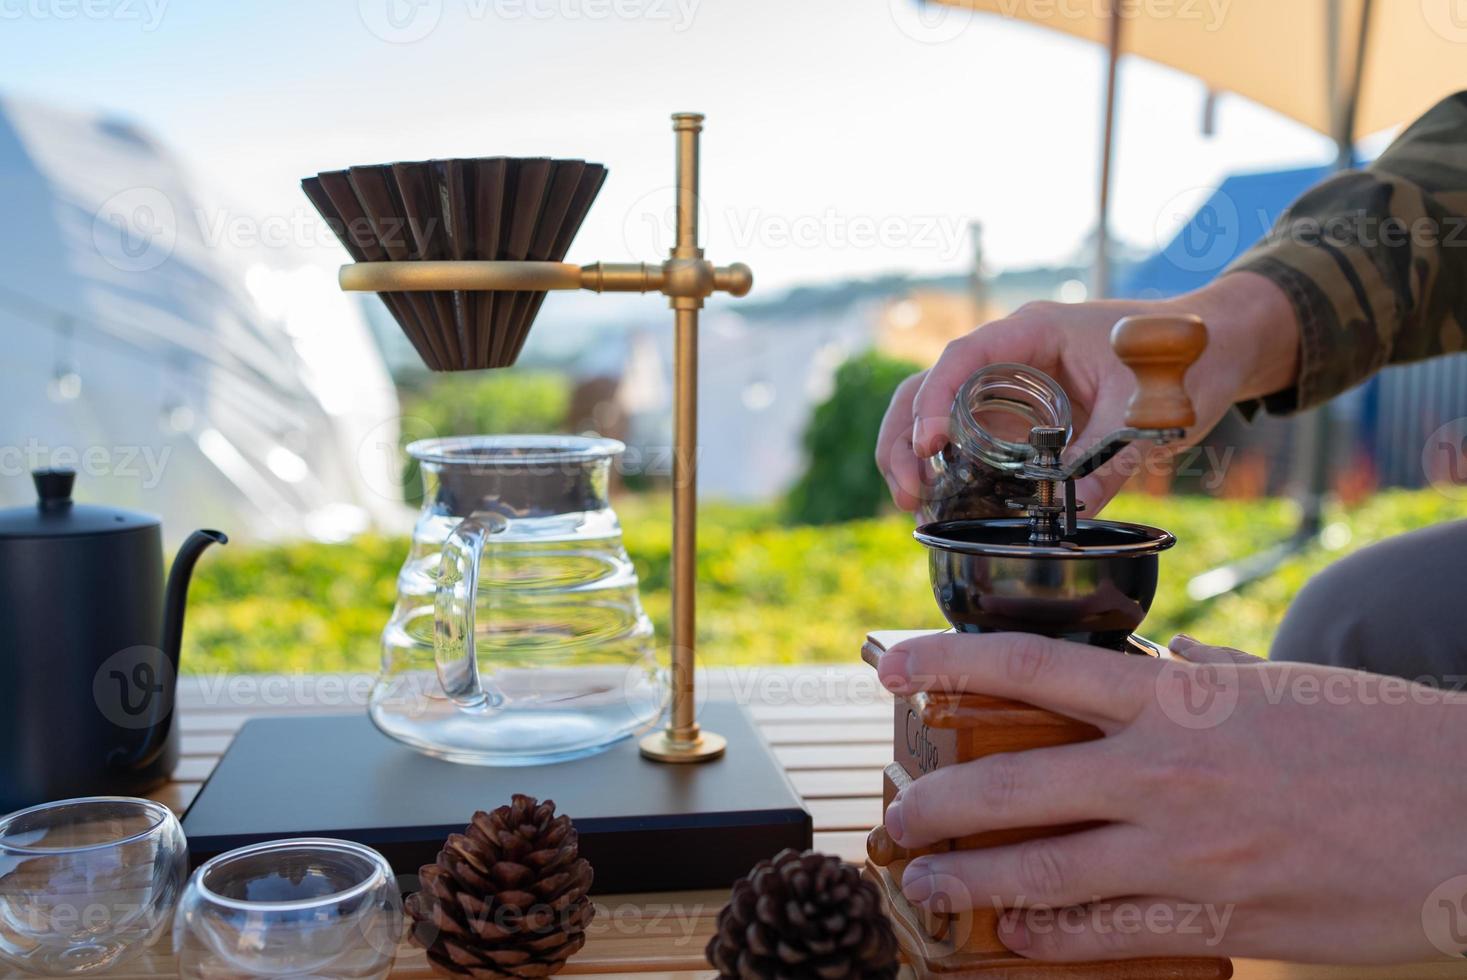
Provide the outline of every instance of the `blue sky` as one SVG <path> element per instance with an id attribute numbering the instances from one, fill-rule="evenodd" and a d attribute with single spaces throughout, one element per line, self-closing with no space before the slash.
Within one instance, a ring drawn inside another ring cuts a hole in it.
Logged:
<path id="1" fill-rule="evenodd" d="M 891 271 L 958 272 L 968 265 L 966 221 L 983 221 L 987 259 L 999 269 L 1071 257 L 1094 222 L 1102 61 L 1098 48 L 1044 30 L 961 13 L 921 15 L 910 0 L 15 0 L 0 0 L 0 93 L 122 115 L 150 130 L 183 160 L 215 219 L 287 225 L 304 213 L 298 178 L 331 166 L 449 155 L 569 155 L 601 160 L 612 175 L 572 252 L 573 260 L 651 259 L 665 246 L 656 224 L 669 199 L 672 144 L 666 114 L 688 108 L 709 114 L 704 146 L 705 243 L 714 258 L 752 263 L 766 287 Z M 1232 170 L 1325 162 L 1331 154 L 1325 139 L 1238 99 L 1222 100 L 1215 137 L 1200 134 L 1203 92 L 1196 82 L 1151 64 L 1124 63 L 1115 202 L 1116 232 L 1144 248 L 1168 237 L 1177 217 Z M 333 264 L 335 249 L 307 242 L 306 259 Z"/>

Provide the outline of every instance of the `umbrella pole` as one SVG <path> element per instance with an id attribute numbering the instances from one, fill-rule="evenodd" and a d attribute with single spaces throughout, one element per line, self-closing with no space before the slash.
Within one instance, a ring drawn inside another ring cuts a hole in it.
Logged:
<path id="1" fill-rule="evenodd" d="M 1198 575 L 1188 582 L 1188 597 L 1202 601 L 1230 592 L 1274 572 L 1283 562 L 1315 545 L 1322 530 L 1324 511 L 1330 487 L 1333 426 L 1328 404 L 1315 408 L 1298 420 L 1295 428 L 1299 438 L 1294 455 L 1297 464 L 1295 477 L 1302 490 L 1300 521 L 1292 536 L 1269 549 Z M 1339 58 L 1343 50 L 1341 0 L 1329 0 L 1327 7 L 1327 68 L 1333 136 L 1336 147 L 1335 172 L 1341 172 L 1354 166 L 1354 130 L 1368 47 L 1368 34 L 1373 0 L 1361 0 L 1360 21 L 1354 60 L 1346 77 Z"/>
<path id="2" fill-rule="evenodd" d="M 1097 235 L 1092 288 L 1096 298 L 1103 299 L 1109 297 L 1111 290 L 1109 237 L 1110 195 L 1118 85 L 1118 66 L 1121 48 L 1123 22 L 1115 6 L 1122 0 L 1110 0 L 1108 18 L 1108 48 L 1098 206 Z"/>
<path id="3" fill-rule="evenodd" d="M 1345 78 L 1346 66 L 1340 62 L 1343 51 L 1341 0 L 1329 0 L 1327 7 L 1329 15 L 1327 42 L 1328 52 L 1327 70 L 1329 78 L 1328 90 L 1333 101 L 1331 108 L 1332 135 L 1336 148 L 1335 173 L 1350 169 L 1354 162 L 1353 134 L 1362 76 L 1371 0 L 1362 0 L 1359 42 L 1350 76 Z M 1297 550 L 1311 545 L 1323 527 L 1323 514 L 1330 483 L 1333 434 L 1333 416 L 1327 404 L 1311 410 L 1298 427 L 1301 438 L 1295 457 L 1299 462 L 1296 481 L 1303 489 L 1301 520 L 1292 540 L 1297 543 Z"/>
<path id="4" fill-rule="evenodd" d="M 1353 64 L 1348 67 L 1338 64 L 1343 48 L 1339 7 L 1341 0 L 1331 0 L 1330 73 L 1332 77 L 1331 92 L 1337 93 L 1332 115 L 1333 133 L 1336 148 L 1335 173 L 1351 169 L 1355 163 L 1354 131 L 1364 72 L 1372 0 L 1361 0 L 1361 18 Z M 1330 487 L 1333 440 L 1333 414 L 1326 405 L 1316 408 L 1304 422 L 1305 438 L 1299 452 L 1304 463 L 1301 483 L 1304 488 L 1303 513 L 1294 538 L 1301 540 L 1301 547 L 1312 542 L 1322 529 L 1324 508 Z M 1345 69 L 1350 72 L 1344 87 L 1339 82 Z"/>

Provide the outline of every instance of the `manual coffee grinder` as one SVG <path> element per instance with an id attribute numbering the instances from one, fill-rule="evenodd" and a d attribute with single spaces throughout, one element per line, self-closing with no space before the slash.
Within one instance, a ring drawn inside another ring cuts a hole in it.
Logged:
<path id="1" fill-rule="evenodd" d="M 1028 491 L 1006 505 L 1024 516 L 937 521 L 920 525 L 914 536 L 928 548 L 933 593 L 952 627 L 961 632 L 1029 631 L 1096 646 L 1096 656 L 1166 656 L 1165 649 L 1134 635 L 1156 593 L 1158 554 L 1176 543 L 1170 532 L 1142 525 L 1076 518 L 1084 503 L 1075 500 L 1075 480 L 1093 472 L 1134 441 L 1176 442 L 1196 420 L 1183 386 L 1184 375 L 1206 347 L 1206 328 L 1196 317 L 1145 316 L 1124 319 L 1112 330 L 1111 347 L 1138 380 L 1123 427 L 1071 462 L 1061 461 L 1069 432 L 1063 426 L 1037 425 L 1029 430 L 1027 459 L 1018 458 L 994 486 Z M 869 834 L 866 876 L 878 886 L 908 959 L 919 977 L 1037 980 L 1053 977 L 1086 977 L 1104 980 L 1220 980 L 1233 972 L 1227 959 L 1157 958 L 1106 963 L 1052 964 L 1023 959 L 1005 948 L 996 935 L 1000 911 L 988 907 L 961 913 L 933 912 L 906 902 L 899 887 L 906 863 L 921 854 L 1007 845 L 1082 829 L 1062 826 L 978 833 L 910 852 L 898 846 L 880 825 Z M 894 711 L 894 761 L 884 769 L 883 812 L 899 791 L 927 772 L 993 754 L 1082 742 L 1102 737 L 1095 727 L 1024 703 L 972 693 L 922 693 L 896 699 Z M 874 668 L 885 648 L 913 633 L 875 632 L 868 635 L 861 657 Z M 1019 392 L 1036 378 L 1057 390 L 1050 379 L 1028 372 L 1008 389 Z"/>

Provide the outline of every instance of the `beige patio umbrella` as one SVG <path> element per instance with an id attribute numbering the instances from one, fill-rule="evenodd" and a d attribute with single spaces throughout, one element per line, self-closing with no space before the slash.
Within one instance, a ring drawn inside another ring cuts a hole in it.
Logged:
<path id="1" fill-rule="evenodd" d="M 1111 52 L 1105 106 L 1096 284 L 1103 295 L 1109 285 L 1105 252 L 1116 83 L 1116 54 L 1136 55 L 1200 78 L 1214 92 L 1233 92 L 1330 136 L 1341 146 L 1343 162 L 1357 138 L 1412 120 L 1442 97 L 1467 86 L 1467 0 L 992 0 L 935 0 L 1010 20 L 1036 24 L 1107 46 Z"/>

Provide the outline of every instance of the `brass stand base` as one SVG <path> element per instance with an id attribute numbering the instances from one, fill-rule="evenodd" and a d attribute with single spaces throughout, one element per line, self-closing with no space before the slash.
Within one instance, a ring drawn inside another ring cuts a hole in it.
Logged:
<path id="1" fill-rule="evenodd" d="M 1228 959 L 1156 958 L 1084 963 L 1047 963 L 1023 958 L 1009 951 L 965 952 L 958 949 L 952 939 L 936 940 L 930 938 L 918 912 L 902 896 L 898 885 L 887 870 L 867 863 L 862 876 L 876 885 L 901 947 L 915 976 L 920 980 L 1076 980 L 1226 980 L 1234 973 Z"/>
<path id="2" fill-rule="evenodd" d="M 722 756 L 728 744 L 722 735 L 701 730 L 693 740 L 674 739 L 666 729 L 646 736 L 639 743 L 641 754 L 650 760 L 666 763 L 696 763 L 714 760 Z"/>

